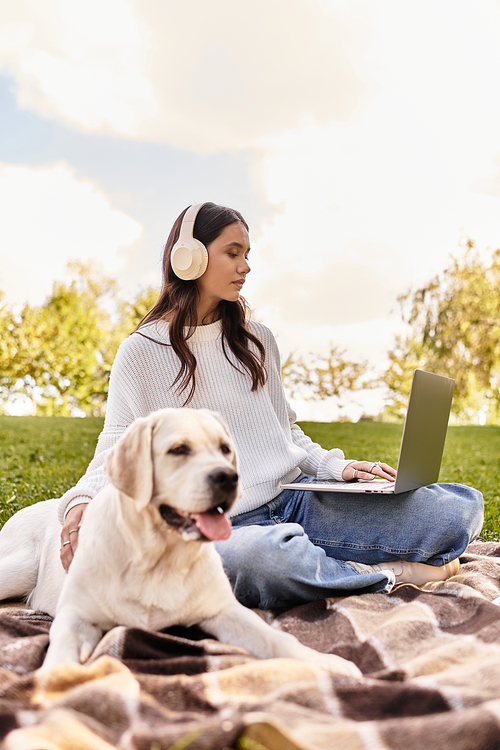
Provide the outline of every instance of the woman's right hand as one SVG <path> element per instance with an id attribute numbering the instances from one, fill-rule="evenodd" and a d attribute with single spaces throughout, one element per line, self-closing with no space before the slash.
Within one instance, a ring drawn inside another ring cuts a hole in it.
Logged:
<path id="1" fill-rule="evenodd" d="M 345 481 L 361 480 L 368 481 L 373 480 L 377 477 L 382 478 L 386 480 L 395 481 L 396 474 L 396 470 L 389 465 L 378 461 L 374 462 L 364 461 L 352 461 L 343 469 L 342 478 Z"/>
<path id="2" fill-rule="evenodd" d="M 61 531 L 61 540 L 60 555 L 61 563 L 67 573 L 78 545 L 79 532 L 83 517 L 83 515 L 88 503 L 81 503 L 71 508 L 65 516 L 64 524 Z"/>

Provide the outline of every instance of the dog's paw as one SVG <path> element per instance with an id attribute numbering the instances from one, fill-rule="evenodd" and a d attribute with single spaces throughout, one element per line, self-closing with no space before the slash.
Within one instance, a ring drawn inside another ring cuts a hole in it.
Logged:
<path id="1" fill-rule="evenodd" d="M 359 678 L 363 676 L 362 673 L 354 663 L 337 655 L 320 653 L 318 652 L 316 656 L 311 660 L 312 662 L 334 674 L 340 674 L 352 677 Z"/>

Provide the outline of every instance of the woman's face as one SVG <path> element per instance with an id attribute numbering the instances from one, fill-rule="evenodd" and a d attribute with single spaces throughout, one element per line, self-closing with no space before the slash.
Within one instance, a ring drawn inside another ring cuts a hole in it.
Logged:
<path id="1" fill-rule="evenodd" d="M 219 236 L 207 246 L 208 254 L 208 263 L 207 270 L 197 281 L 200 297 L 198 309 L 198 323 L 217 306 L 221 300 L 232 301 L 237 301 L 247 274 L 250 270 L 248 259 L 250 248 L 248 231 L 241 222 L 235 222 L 225 227 Z"/>

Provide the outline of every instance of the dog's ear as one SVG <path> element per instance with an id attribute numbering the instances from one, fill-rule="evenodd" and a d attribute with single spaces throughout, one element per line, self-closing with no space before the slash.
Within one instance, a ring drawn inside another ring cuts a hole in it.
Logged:
<path id="1" fill-rule="evenodd" d="M 150 418 L 139 418 L 134 421 L 108 453 L 105 460 L 105 471 L 112 485 L 136 501 L 137 505 L 140 511 L 150 503 L 153 492 L 152 434 L 154 423 Z"/>

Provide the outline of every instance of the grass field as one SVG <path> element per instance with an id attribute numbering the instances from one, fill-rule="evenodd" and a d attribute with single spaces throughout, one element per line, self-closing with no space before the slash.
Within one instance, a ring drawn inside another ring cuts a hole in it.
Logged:
<path id="1" fill-rule="evenodd" d="M 1 416 L 0 421 L 0 526 L 21 507 L 52 497 L 58 497 L 75 484 L 84 472 L 93 455 L 99 433 L 102 429 L 103 419 L 99 418 L 74 419 L 61 417 L 13 417 Z"/>
<path id="2" fill-rule="evenodd" d="M 99 418 L 74 419 L 58 417 L 5 417 L 0 417 L 0 526 L 17 510 L 24 506 L 47 498 L 60 496 L 80 478 L 92 457 L 103 420 Z M 474 486 L 483 492 L 485 500 L 485 523 L 482 535 L 487 540 L 500 540 L 500 427 L 449 427 L 440 478 L 444 482 L 458 482 Z M 326 448 L 342 447 L 347 457 L 372 460 L 380 459 L 396 466 L 402 429 L 402 425 L 371 422 L 356 423 L 324 423 L 304 422 L 300 425 L 312 438 Z"/>

